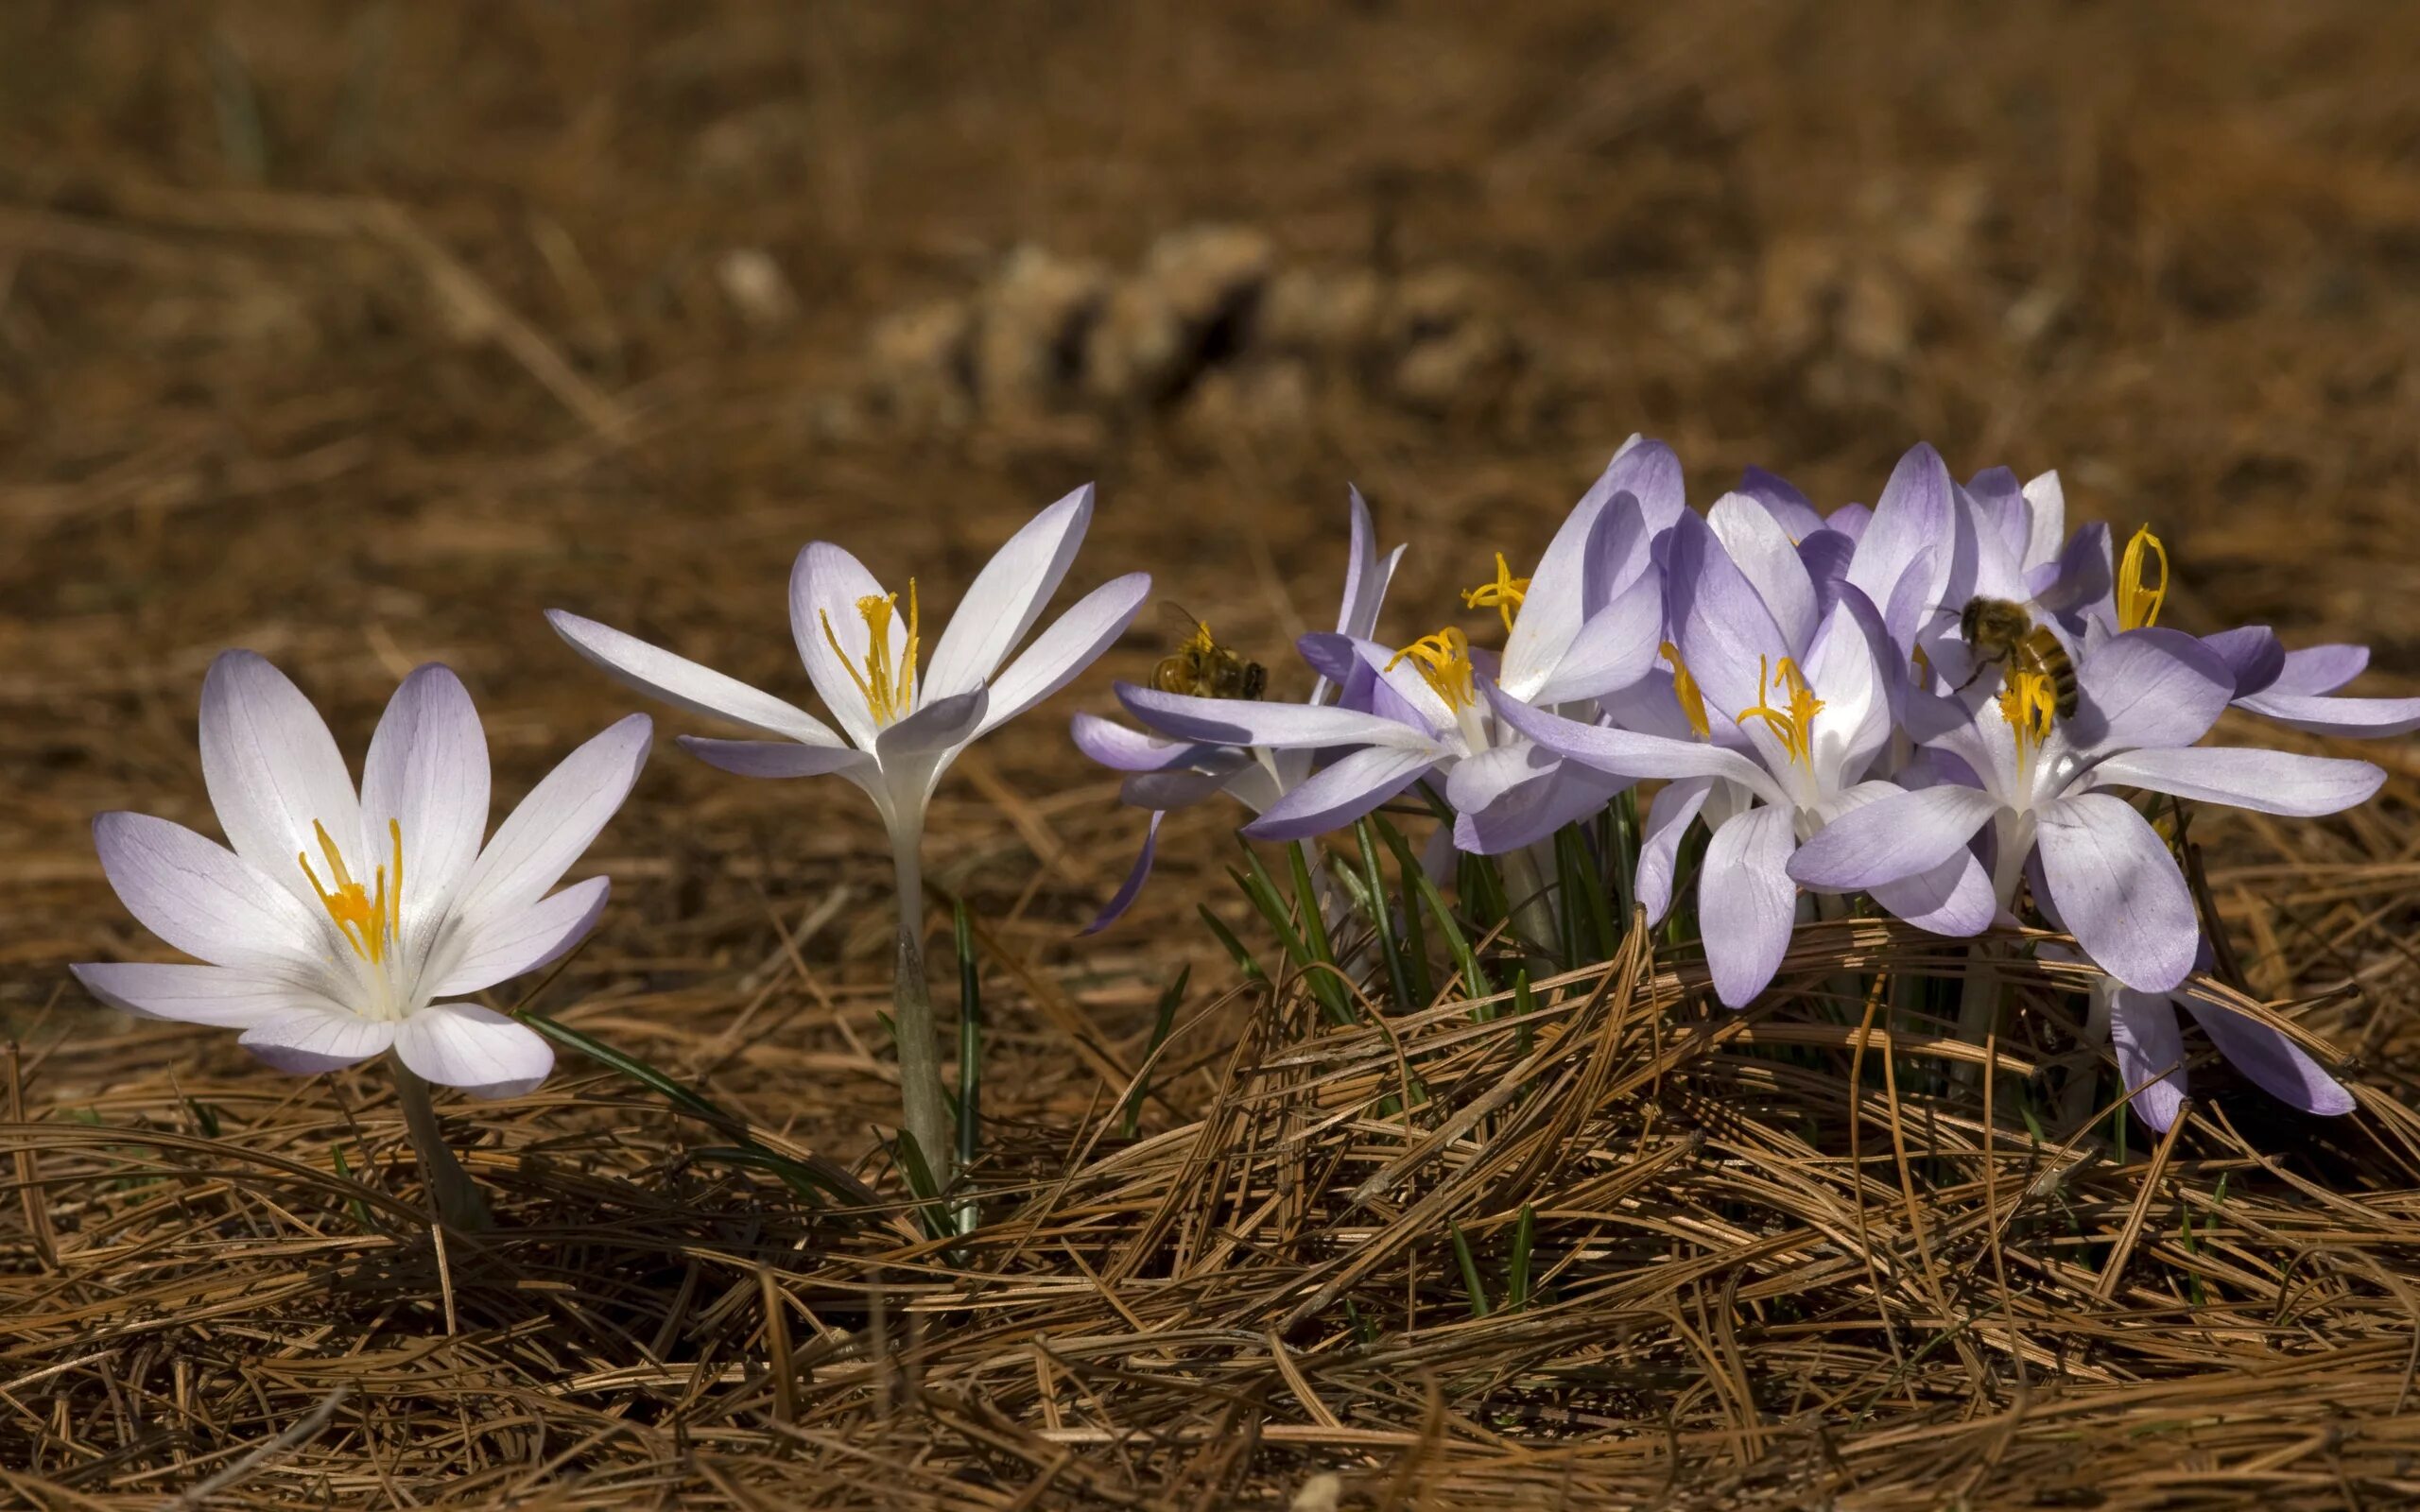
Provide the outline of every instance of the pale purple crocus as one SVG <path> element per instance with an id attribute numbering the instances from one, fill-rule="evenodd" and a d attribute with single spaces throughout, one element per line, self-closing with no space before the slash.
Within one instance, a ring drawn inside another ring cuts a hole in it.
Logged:
<path id="1" fill-rule="evenodd" d="M 2355 697 L 2337 695 L 2368 666 L 2369 648 L 2358 644 L 2333 644 L 2280 653 L 2268 676 L 2239 676 L 2235 706 L 2287 727 L 2313 734 L 2342 738 L 2381 738 L 2406 734 L 2420 729 L 2420 697 Z"/>
<path id="2" fill-rule="evenodd" d="M 1120 683 L 1117 696 L 1139 721 L 1165 736 L 1201 747 L 1250 747 L 1263 752 L 1332 752 L 1329 763 L 1291 785 L 1242 831 L 1249 838 L 1293 841 L 1341 829 L 1430 776 L 1443 779 L 1461 849 L 1494 853 L 1524 847 L 1600 804 L 1629 782 L 1568 765 L 1495 722 L 1489 702 L 1498 696 L 1539 707 L 1589 702 L 1638 683 L 1652 667 L 1661 618 L 1661 576 L 1651 561 L 1658 524 L 1684 515 L 1678 461 L 1663 444 L 1632 438 L 1567 518 L 1529 578 L 1512 578 L 1499 558 L 1496 580 L 1465 596 L 1470 603 L 1496 608 L 1510 623 L 1501 657 L 1473 646 L 1462 630 L 1449 627 L 1398 649 L 1353 636 L 1306 636 L 1304 652 L 1328 678 L 1367 689 L 1366 708 L 1200 698 Z"/>
<path id="3" fill-rule="evenodd" d="M 2172 1125 L 2190 1088 L 2178 1011 L 2181 1007 L 2200 1024 L 2222 1057 L 2263 1091 L 2300 1111 L 2330 1117 L 2350 1112 L 2357 1105 L 2349 1091 L 2287 1034 L 2245 1012 L 2207 977 L 2214 955 L 2205 940 L 2198 949 L 2194 974 L 2170 992 L 2139 992 L 2106 975 L 2090 986 L 2086 1038 L 2109 1045 L 2133 1109 L 2151 1128 L 2165 1133 Z M 2041 953 L 2052 959 L 2079 959 L 2057 945 L 2045 945 Z M 2066 927 L 2051 909 L 2045 910 L 2056 927 Z"/>
<path id="4" fill-rule="evenodd" d="M 910 578 L 904 607 L 856 557 L 836 544 L 810 542 L 796 558 L 790 583 L 790 627 L 808 677 L 839 730 L 789 702 L 611 627 L 559 610 L 547 612 L 550 624 L 576 651 L 629 686 L 691 713 L 729 721 L 762 738 L 743 740 L 682 735 L 682 747 L 708 764 L 737 775 L 765 778 L 838 775 L 866 792 L 887 827 L 901 914 L 894 991 L 908 1125 L 926 1164 L 944 1186 L 955 1143 L 934 1052 L 922 958 L 921 845 L 929 799 L 947 766 L 973 742 L 1062 689 L 1125 631 L 1149 593 L 1150 576 L 1139 572 L 1113 579 L 1079 600 L 1013 658 L 1072 565 L 1094 511 L 1094 490 L 1087 485 L 1046 507 L 1005 542 L 977 576 L 924 665 L 916 585 Z"/>
<path id="5" fill-rule="evenodd" d="M 261 656 L 238 649 L 216 658 L 203 681 L 199 736 L 205 782 L 228 845 L 164 819 L 122 811 L 100 815 L 94 828 L 102 868 L 124 904 L 153 935 L 200 964 L 93 963 L 71 969 L 97 998 L 138 1014 L 240 1031 L 239 1044 L 280 1071 L 324 1072 L 390 1052 L 416 1076 L 488 1098 L 519 1094 L 539 1086 L 554 1063 L 549 1043 L 527 1027 L 467 998 L 560 958 L 595 927 L 610 888 L 602 876 L 552 890 L 623 801 L 649 752 L 650 722 L 632 714 L 576 749 L 486 838 L 491 780 L 483 728 L 458 678 L 441 664 L 421 666 L 399 686 L 372 737 L 358 791 L 325 723 L 296 686 Z"/>
<path id="6" fill-rule="evenodd" d="M 1901 792 L 1893 784 L 1866 780 L 1893 728 L 1893 658 L 1879 618 L 1859 588 L 1840 584 L 1828 610 L 1817 610 L 1815 590 L 1800 559 L 1782 543 L 1742 552 L 1756 562 L 1754 576 L 1723 546 L 1713 524 L 1689 517 L 1674 524 L 1667 551 L 1674 677 L 1693 738 L 1565 720 L 1500 698 L 1498 717 L 1567 759 L 1615 775 L 1668 780 L 1664 794 L 1683 794 L 1667 814 L 1651 807 L 1649 832 L 1675 844 L 1690 815 L 1703 809 L 1712 831 L 1696 894 L 1703 935 L 1717 995 L 1729 1006 L 1744 1006 L 1768 986 L 1787 950 L 1802 903 L 1788 866 L 1800 844 L 1841 816 Z M 1900 906 L 1950 931 L 1980 929 L 1990 917 L 1989 887 L 1970 858 L 1945 856 L 1925 875 L 1894 879 Z M 1643 852 L 1638 891 L 1668 894 L 1668 847 L 1659 844 L 1654 876 Z M 1733 524 L 1766 517 L 1746 507 L 1724 511 Z"/>
<path id="7" fill-rule="evenodd" d="M 2143 993 L 2174 990 L 2192 969 L 2200 935 L 2191 899 L 2169 848 L 2135 806 L 2110 789 L 2129 788 L 2294 816 L 2332 814 L 2365 800 L 2385 775 L 2370 764 L 2249 748 L 2196 747 L 2234 695 L 2233 677 L 2216 653 L 2187 635 L 2157 628 L 2125 632 L 2097 645 L 2077 665 L 2081 705 L 2073 718 L 2054 718 L 2045 679 L 2011 668 L 1998 694 L 1971 696 L 1962 719 L 1927 718 L 1936 765 L 1950 780 L 1893 795 L 1840 817 L 1800 850 L 1789 868 L 1801 884 L 1827 892 L 1874 891 L 1970 852 L 1978 833 L 1990 829 L 1996 904 L 2008 910 L 2030 858 L 2037 863 L 2036 885 L 2092 957 L 2126 986 Z"/>
<path id="8" fill-rule="evenodd" d="M 1160 828 L 1167 813 L 1225 793 L 1257 816 L 1264 813 L 1309 775 L 1315 752 L 1306 748 L 1272 749 L 1160 738 L 1088 713 L 1076 714 L 1070 731 L 1077 747 L 1094 761 L 1122 773 L 1121 802 L 1150 811 L 1143 847 L 1117 892 L 1081 933 L 1102 931 L 1130 909 L 1151 873 Z M 1406 548 L 1400 544 L 1381 556 L 1369 507 L 1357 489 L 1349 490 L 1349 536 L 1346 575 L 1334 635 L 1351 642 L 1373 636 L 1389 584 Z M 1306 704 L 1323 707 L 1340 698 L 1366 703 L 1369 686 L 1364 679 L 1357 699 L 1347 694 L 1351 672 L 1321 669 Z"/>

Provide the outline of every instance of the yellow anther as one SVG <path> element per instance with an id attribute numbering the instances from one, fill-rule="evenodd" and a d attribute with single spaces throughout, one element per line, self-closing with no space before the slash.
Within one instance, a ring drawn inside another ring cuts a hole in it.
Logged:
<path id="1" fill-rule="evenodd" d="M 2115 591 L 2117 615 L 2120 631 L 2132 630 L 2155 625 L 2169 587 L 2169 560 L 2163 544 L 2146 524 L 2131 538 L 2123 553 Z M 2151 579 L 2150 570 L 2155 566 L 2156 581 Z"/>
<path id="2" fill-rule="evenodd" d="M 1424 680 L 1450 708 L 1458 710 L 1475 705 L 1478 698 L 1468 640 L 1459 628 L 1449 627 L 1403 647 L 1386 665 L 1387 672 L 1409 659 Z"/>
<path id="3" fill-rule="evenodd" d="M 1529 577 L 1515 578 L 1511 575 L 1506 558 L 1499 552 L 1495 555 L 1495 574 L 1494 580 L 1465 591 L 1461 596 L 1466 608 L 1497 608 L 1507 633 L 1512 628 L 1515 609 L 1523 603 L 1530 581 Z"/>
<path id="4" fill-rule="evenodd" d="M 2004 672 L 2001 691 L 1996 696 L 2002 714 L 2014 732 L 2020 748 L 2037 748 L 2051 731 L 2056 709 L 2056 694 L 2051 679 L 2044 672 L 2010 667 Z"/>
<path id="5" fill-rule="evenodd" d="M 1668 640 L 1661 644 L 1661 655 L 1672 667 L 1675 694 L 1686 722 L 1700 739 L 1710 738 L 1710 728 L 1703 698 L 1675 644 Z"/>
<path id="6" fill-rule="evenodd" d="M 1911 669 L 1915 680 L 1921 685 L 1928 681 L 1930 677 L 1931 665 L 1927 653 L 1921 645 L 1912 651 L 1910 662 Z"/>
<path id="7" fill-rule="evenodd" d="M 915 580 L 908 582 L 909 604 L 907 618 L 907 644 L 904 662 L 893 667 L 889 634 L 895 608 L 895 593 L 867 595 L 856 600 L 856 607 L 867 627 L 870 638 L 862 671 L 851 661 L 833 629 L 827 612 L 819 610 L 819 618 L 828 644 L 863 697 L 872 719 L 877 727 L 886 727 L 912 711 L 920 644 L 919 619 Z"/>
<path id="8" fill-rule="evenodd" d="M 1811 738 L 1813 720 L 1824 704 L 1814 696 L 1792 660 L 1784 657 L 1774 668 L 1760 657 L 1759 703 L 1737 715 L 1736 723 L 1743 725 L 1751 718 L 1761 719 L 1782 743 L 1790 761 L 1812 767 Z M 1769 691 L 1786 691 L 1789 706 L 1786 711 L 1771 706 Z"/>
<path id="9" fill-rule="evenodd" d="M 298 860 L 328 914 L 354 953 L 372 965 L 382 964 L 389 946 L 400 934 L 400 915 L 403 882 L 403 853 L 399 821 L 390 819 L 391 867 L 380 866 L 374 871 L 374 889 L 355 881 L 323 825 L 314 820 L 315 836 L 331 873 L 332 885 L 322 886 L 306 852 L 298 852 Z"/>

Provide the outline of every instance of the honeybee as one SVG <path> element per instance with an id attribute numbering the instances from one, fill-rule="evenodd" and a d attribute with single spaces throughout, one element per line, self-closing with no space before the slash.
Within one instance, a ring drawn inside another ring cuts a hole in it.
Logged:
<path id="1" fill-rule="evenodd" d="M 1170 606 L 1190 632 L 1175 652 L 1158 662 L 1150 682 L 1158 691 L 1215 698 L 1255 699 L 1263 694 L 1267 685 L 1266 668 L 1216 643 L 1206 623 L 1181 608 Z"/>
<path id="2" fill-rule="evenodd" d="M 2063 644 L 2048 627 L 2035 624 L 2028 610 L 2015 602 L 1978 595 L 1966 603 L 1960 614 L 1960 633 L 1971 651 L 1974 668 L 1958 692 L 1976 681 L 1987 667 L 2005 665 L 2044 676 L 2051 687 L 2056 716 L 2066 720 L 2075 714 L 2080 697 L 2074 665 Z"/>

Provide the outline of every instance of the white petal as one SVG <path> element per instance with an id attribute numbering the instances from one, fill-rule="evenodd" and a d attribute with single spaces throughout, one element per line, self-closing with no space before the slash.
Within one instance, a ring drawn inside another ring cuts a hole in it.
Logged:
<path id="1" fill-rule="evenodd" d="M 314 822 L 323 827 L 349 863 L 362 856 L 362 830 L 353 780 L 324 722 L 300 690 L 267 660 L 251 651 L 230 650 L 214 661 L 203 683 L 199 725 L 200 749 L 206 786 L 233 850 L 294 896 L 316 908 L 316 896 L 297 859 L 304 853 L 325 872 Z"/>
<path id="2" fill-rule="evenodd" d="M 392 1040 L 405 1065 L 430 1083 L 458 1088 L 475 1096 L 490 1098 L 520 1095 L 540 1086 L 554 1066 L 553 1048 L 533 1030 L 486 1007 L 467 1003 L 437 1003 L 417 1011 L 402 1022 Z"/>
<path id="3" fill-rule="evenodd" d="M 646 762 L 652 730 L 646 715 L 633 713 L 578 747 L 543 780 L 502 824 L 467 876 L 455 902 L 454 917 L 459 927 L 475 927 L 487 915 L 514 913 L 542 898 L 582 853 L 623 801 Z"/>
<path id="4" fill-rule="evenodd" d="M 821 721 L 786 701 L 691 661 L 598 623 L 559 610 L 546 611 L 549 624 L 577 652 L 630 687 L 691 713 L 730 721 L 764 734 L 826 747 L 842 744 L 840 736 Z"/>
<path id="5" fill-rule="evenodd" d="M 832 746 L 807 745 L 793 741 L 737 741 L 682 735 L 675 742 L 684 750 L 714 767 L 736 775 L 757 778 L 790 778 L 873 768 L 877 765 L 873 756 L 842 744 Z"/>
<path id="6" fill-rule="evenodd" d="M 1813 582 L 1794 542 L 1771 512 L 1745 493 L 1733 492 L 1719 498 L 1708 511 L 1707 522 L 1737 567 L 1754 588 L 1772 614 L 1793 656 L 1804 657 L 1818 623 L 1818 605 Z"/>
<path id="7" fill-rule="evenodd" d="M 348 1066 L 382 1053 L 395 1041 L 395 1026 L 391 1022 L 367 1020 L 336 1006 L 300 1005 L 285 1008 L 256 1022 L 241 1036 L 238 1042 L 273 1068 L 294 1074 L 310 1074 Z"/>
<path id="8" fill-rule="evenodd" d="M 1064 687 L 1121 635 L 1139 610 L 1151 586 L 1149 574 L 1136 573 L 1116 578 L 1087 594 L 1051 625 L 992 684 L 990 708 L 976 733 L 980 736 Z"/>
<path id="9" fill-rule="evenodd" d="M 1607 498 L 1594 496 L 1593 491 L 1565 519 L 1536 566 L 1505 642 L 1499 681 L 1524 696 L 1546 679 L 1578 632 L 1590 608 L 1584 601 L 1589 564 L 1603 524 Z"/>
<path id="10" fill-rule="evenodd" d="M 164 942 L 190 955 L 220 966 L 290 969 L 309 966 L 338 946 L 324 913 L 310 909 L 245 859 L 184 827 L 148 816 L 115 811 L 95 817 L 95 847 L 109 882 L 135 919 Z"/>
<path id="11" fill-rule="evenodd" d="M 285 1012 L 306 1007 L 331 1013 L 343 1012 L 341 1006 L 298 980 L 300 975 L 204 965 L 147 963 L 91 963 L 69 968 L 80 983 L 104 1004 L 144 1016 L 224 1028 L 246 1028 Z"/>
<path id="12" fill-rule="evenodd" d="M 942 698 L 971 691 L 986 683 L 1037 620 L 1068 570 L 1088 528 L 1094 507 L 1094 489 L 1089 483 L 1046 507 L 1001 546 L 971 584 L 933 652 L 924 680 L 923 697 Z"/>
<path id="13" fill-rule="evenodd" d="M 460 679 L 444 666 L 433 663 L 416 669 L 398 688 L 373 734 L 363 774 L 363 811 L 366 850 L 373 858 L 390 853 L 389 820 L 399 828 L 402 837 L 404 933 L 412 937 L 441 919 L 457 885 L 476 857 L 485 831 L 490 799 L 490 767 L 482 726 Z"/>
<path id="14" fill-rule="evenodd" d="M 884 597 L 884 589 L 859 560 L 841 547 L 819 541 L 804 548 L 795 562 L 789 590 L 793 636 L 811 681 L 853 745 L 870 750 L 880 731 L 859 683 L 872 642 L 868 621 L 857 607 L 864 600 Z M 904 665 L 908 649 L 906 627 L 908 604 L 899 604 L 890 616 L 888 636 L 890 666 L 895 670 Z"/>
<path id="15" fill-rule="evenodd" d="M 510 914 L 488 914 L 464 920 L 450 967 L 427 995 L 451 998 L 471 993 L 551 964 L 583 939 L 594 927 L 607 902 L 610 879 L 597 876 L 567 887 L 528 907 Z"/>

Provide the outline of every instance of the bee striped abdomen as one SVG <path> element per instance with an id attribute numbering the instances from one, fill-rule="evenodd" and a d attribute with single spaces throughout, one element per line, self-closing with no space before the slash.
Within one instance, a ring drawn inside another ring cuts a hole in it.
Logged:
<path id="1" fill-rule="evenodd" d="M 2077 677 L 2072 662 L 2064 645 L 2047 627 L 2035 625 L 2020 643 L 2021 654 L 2048 679 L 2052 688 L 2055 712 L 2060 719 L 2071 718 L 2077 711 L 2079 700 Z"/>

